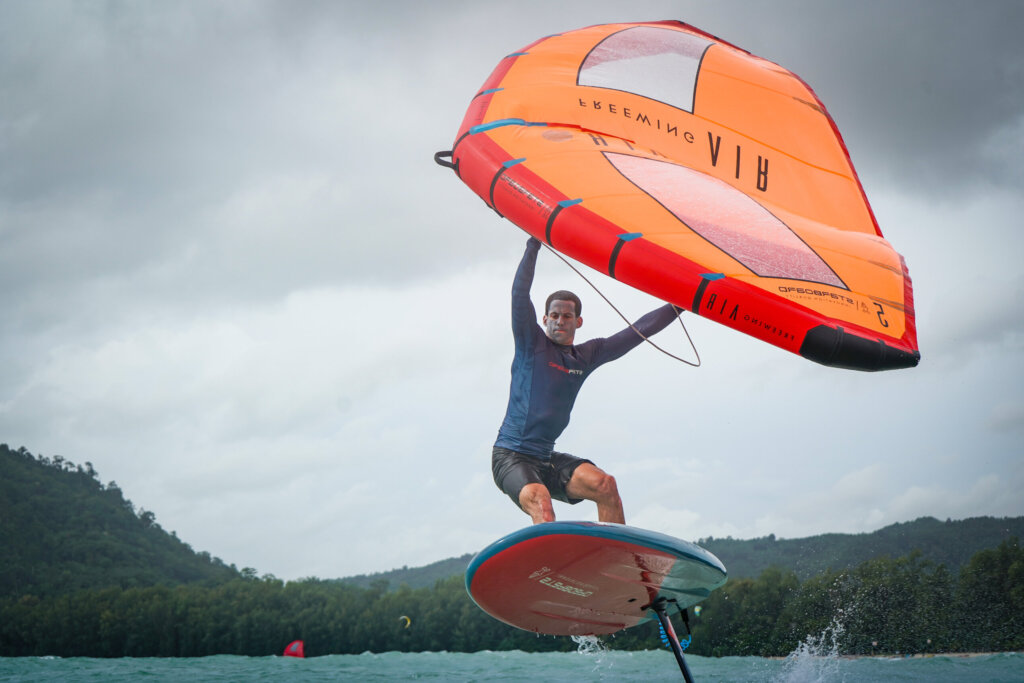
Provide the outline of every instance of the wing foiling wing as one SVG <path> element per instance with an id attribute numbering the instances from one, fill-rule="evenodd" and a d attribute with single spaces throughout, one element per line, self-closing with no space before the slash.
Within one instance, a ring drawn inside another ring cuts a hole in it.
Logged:
<path id="1" fill-rule="evenodd" d="M 562 253 L 666 301 L 822 364 L 868 371 L 912 367 L 919 362 L 910 275 L 902 258 L 883 238 L 837 128 L 811 89 L 791 72 L 678 21 L 596 26 L 548 37 L 503 58 L 469 106 L 452 151 L 452 163 L 460 178 L 498 213 Z"/>

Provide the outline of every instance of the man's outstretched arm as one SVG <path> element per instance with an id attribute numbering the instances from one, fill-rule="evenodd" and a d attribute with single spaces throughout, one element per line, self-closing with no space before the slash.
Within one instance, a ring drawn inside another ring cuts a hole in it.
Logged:
<path id="1" fill-rule="evenodd" d="M 535 309 L 530 298 L 530 292 L 534 276 L 536 262 L 541 243 L 535 238 L 531 237 L 528 242 L 514 279 L 512 289 L 512 322 L 513 332 L 516 337 L 531 335 L 537 323 L 537 318 Z"/>
<path id="2" fill-rule="evenodd" d="M 605 341 L 600 357 L 599 362 L 607 362 L 617 359 L 640 344 L 645 339 L 661 331 L 677 318 L 679 309 L 671 304 L 666 304 L 640 318 L 632 325 L 609 337 Z"/>

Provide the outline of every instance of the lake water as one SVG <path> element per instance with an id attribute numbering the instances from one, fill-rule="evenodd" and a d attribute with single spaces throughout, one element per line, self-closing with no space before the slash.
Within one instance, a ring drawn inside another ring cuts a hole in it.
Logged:
<path id="1" fill-rule="evenodd" d="M 671 652 L 666 650 L 637 652 L 607 651 L 562 653 L 485 652 L 473 653 L 395 653 L 327 656 L 310 658 L 219 656 L 199 658 L 98 659 L 82 658 L 0 658 L 0 681 L 37 682 L 183 681 L 244 682 L 390 681 L 407 680 L 470 681 L 676 681 L 683 680 Z M 844 658 L 833 656 L 795 655 L 783 660 L 748 657 L 707 658 L 688 655 L 687 662 L 696 681 L 735 682 L 779 681 L 788 683 L 879 682 L 1024 682 L 1024 653 L 1006 653 L 989 655 L 898 658 Z"/>

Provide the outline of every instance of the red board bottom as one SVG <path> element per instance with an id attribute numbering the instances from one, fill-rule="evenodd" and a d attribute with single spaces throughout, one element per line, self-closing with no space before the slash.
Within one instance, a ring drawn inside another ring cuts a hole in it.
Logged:
<path id="1" fill-rule="evenodd" d="M 632 532 L 648 533 L 618 525 L 558 522 L 526 529 L 521 533 L 532 537 L 516 541 L 504 539 L 482 553 L 473 561 L 467 574 L 467 589 L 480 607 L 499 620 L 525 630 L 554 635 L 596 635 L 612 633 L 656 617 L 648 609 L 658 597 L 669 597 L 677 611 L 697 602 L 725 581 L 725 571 L 717 559 L 694 545 L 663 536 L 679 545 L 678 549 L 645 543 L 646 537 L 630 538 Z"/>

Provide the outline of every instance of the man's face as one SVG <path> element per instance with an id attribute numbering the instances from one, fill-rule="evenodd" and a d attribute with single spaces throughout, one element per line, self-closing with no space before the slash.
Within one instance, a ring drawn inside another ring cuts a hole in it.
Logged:
<path id="1" fill-rule="evenodd" d="M 576 316 L 574 302 L 555 299 L 551 303 L 548 311 L 543 317 L 543 322 L 547 336 L 557 344 L 569 345 L 573 343 L 575 332 L 582 324 L 582 318 Z"/>

